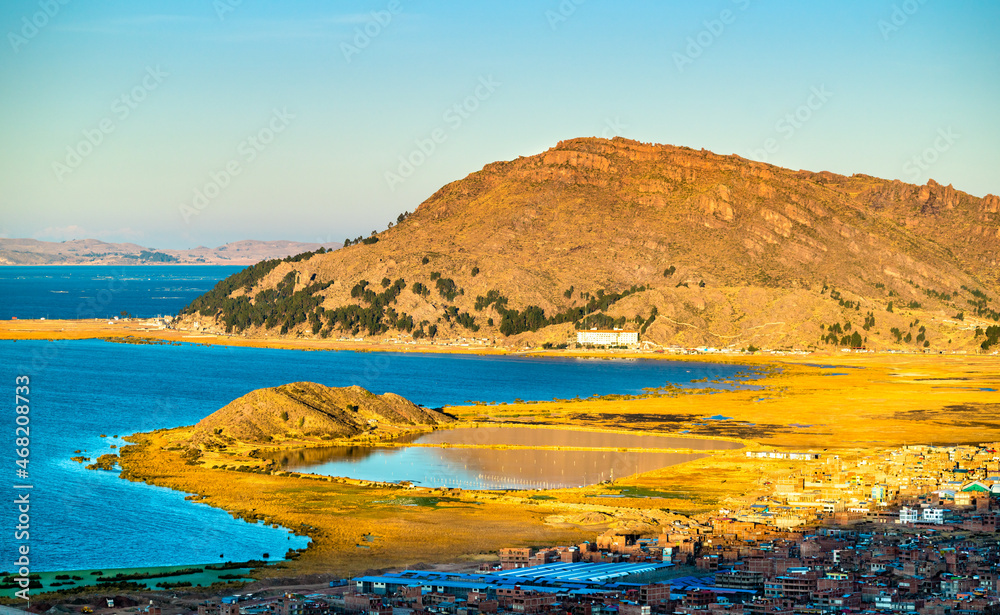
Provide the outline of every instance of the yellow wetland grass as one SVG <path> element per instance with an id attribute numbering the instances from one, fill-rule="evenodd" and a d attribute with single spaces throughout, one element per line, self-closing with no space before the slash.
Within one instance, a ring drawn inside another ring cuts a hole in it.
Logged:
<path id="1" fill-rule="evenodd" d="M 797 448 L 813 450 L 893 447 L 909 444 L 952 444 L 994 441 L 1000 434 L 1000 357 L 980 355 L 928 355 L 846 354 L 842 356 L 714 358 L 766 369 L 766 377 L 756 382 L 763 390 L 655 394 L 639 399 L 602 399 L 542 402 L 517 406 L 476 406 L 447 409 L 461 419 L 519 421 L 536 424 L 679 433 L 697 437 L 729 437 L 768 447 Z"/>

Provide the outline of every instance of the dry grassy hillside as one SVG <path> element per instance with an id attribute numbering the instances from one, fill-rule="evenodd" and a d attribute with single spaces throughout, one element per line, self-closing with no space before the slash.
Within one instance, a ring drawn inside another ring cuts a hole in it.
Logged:
<path id="1" fill-rule="evenodd" d="M 309 254 L 288 262 L 272 262 L 235 276 L 185 310 L 181 325 L 251 335 L 485 338 L 512 345 L 568 342 L 577 327 L 617 325 L 640 329 L 644 339 L 663 345 L 734 347 L 810 347 L 862 341 L 867 347 L 941 350 L 978 349 L 999 317 L 1000 198 L 992 195 L 980 199 L 932 181 L 923 187 L 875 178 L 789 170 L 732 156 L 618 139 L 570 139 L 541 154 L 493 164 L 439 190 L 399 224 L 361 243 L 331 252 Z"/>
<path id="2" fill-rule="evenodd" d="M 451 422 L 451 418 L 437 411 L 417 406 L 400 396 L 392 393 L 376 395 L 358 386 L 335 388 L 309 382 L 298 382 L 276 387 L 255 390 L 237 399 L 200 421 L 193 429 L 191 441 L 207 449 L 223 447 L 236 443 L 263 444 L 276 444 L 287 441 L 333 440 L 367 434 L 380 439 L 390 437 L 412 428 L 433 426 Z"/>

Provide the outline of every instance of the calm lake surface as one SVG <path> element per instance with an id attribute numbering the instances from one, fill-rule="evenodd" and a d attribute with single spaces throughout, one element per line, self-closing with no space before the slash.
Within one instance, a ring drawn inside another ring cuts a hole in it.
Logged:
<path id="1" fill-rule="evenodd" d="M 598 483 L 614 476 L 620 477 L 653 470 L 702 457 L 698 454 L 626 451 L 469 448 L 454 448 L 402 446 L 397 448 L 377 447 L 349 447 L 310 449 L 270 455 L 285 469 L 332 476 L 350 477 L 364 480 L 393 482 L 408 481 L 421 486 L 472 489 L 540 489 L 574 487 Z M 593 448 L 686 448 L 706 450 L 740 448 L 739 443 L 645 435 L 592 432 L 562 429 L 515 427 L 481 427 L 442 430 L 398 440 L 405 443 L 431 445 L 532 446 Z"/>
<path id="2" fill-rule="evenodd" d="M 47 318 L 52 319 L 109 318 L 126 311 L 136 317 L 146 318 L 164 315 L 174 315 L 197 297 L 212 289 L 218 281 L 244 268 L 239 266 L 160 266 L 136 265 L 132 266 L 0 266 L 0 319 L 20 318 L 25 319 Z"/>

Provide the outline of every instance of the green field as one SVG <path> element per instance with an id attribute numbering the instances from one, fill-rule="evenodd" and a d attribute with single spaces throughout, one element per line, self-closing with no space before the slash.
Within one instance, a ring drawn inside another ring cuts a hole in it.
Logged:
<path id="1" fill-rule="evenodd" d="M 247 575 L 254 569 L 248 566 L 236 568 L 224 568 L 218 564 L 203 565 L 106 569 L 40 572 L 31 574 L 31 592 L 33 596 L 43 592 L 60 591 L 71 591 L 77 588 L 103 585 L 110 581 L 119 581 L 139 584 L 150 590 L 168 589 L 157 584 L 181 584 L 188 583 L 192 586 L 209 586 L 215 583 L 227 583 L 254 580 Z M 17 581 L 10 573 L 2 573 L 0 581 L 0 596 L 12 599 L 21 586 L 8 587 Z"/>

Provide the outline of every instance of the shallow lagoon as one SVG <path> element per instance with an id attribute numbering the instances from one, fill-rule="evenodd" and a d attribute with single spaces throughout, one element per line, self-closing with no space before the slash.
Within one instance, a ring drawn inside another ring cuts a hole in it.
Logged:
<path id="1" fill-rule="evenodd" d="M 507 446 L 532 446 L 594 448 L 632 448 L 665 449 L 728 450 L 742 448 L 741 444 L 735 442 L 697 438 L 686 438 L 637 433 L 620 433 L 569 429 L 508 426 L 485 426 L 483 427 L 440 430 L 410 438 L 409 442 L 421 444 L 445 444 Z"/>
<path id="2" fill-rule="evenodd" d="M 442 430 L 401 439 L 399 447 L 347 447 L 307 449 L 269 455 L 287 470 L 373 481 L 396 482 L 407 481 L 419 486 L 473 489 L 541 489 L 575 487 L 598 483 L 611 478 L 645 472 L 699 458 L 702 454 L 606 449 L 660 449 L 683 448 L 702 450 L 727 450 L 741 447 L 739 443 L 702 439 L 544 428 L 512 427 L 480 427 Z M 571 447 L 575 450 L 554 450 L 550 448 L 488 448 L 505 446 L 528 447 Z"/>

